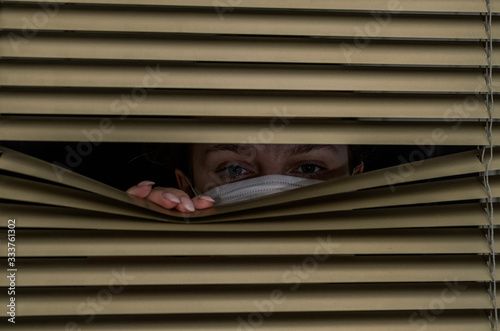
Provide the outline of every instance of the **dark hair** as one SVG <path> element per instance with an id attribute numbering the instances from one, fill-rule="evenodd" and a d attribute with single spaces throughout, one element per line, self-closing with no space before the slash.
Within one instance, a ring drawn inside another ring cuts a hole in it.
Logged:
<path id="1" fill-rule="evenodd" d="M 162 169 L 162 172 L 165 173 L 164 179 L 168 183 L 156 183 L 162 186 L 173 187 L 177 186 L 177 181 L 175 177 L 175 169 L 177 168 L 184 172 L 187 175 L 192 176 L 191 148 L 192 144 L 184 143 L 157 143 L 153 144 L 144 144 L 144 157 L 157 168 Z"/>

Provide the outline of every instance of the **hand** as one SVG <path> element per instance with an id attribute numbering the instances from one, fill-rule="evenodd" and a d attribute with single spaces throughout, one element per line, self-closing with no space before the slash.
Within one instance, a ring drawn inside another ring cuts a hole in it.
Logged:
<path id="1" fill-rule="evenodd" d="M 130 188 L 126 192 L 129 194 L 149 200 L 158 205 L 166 209 L 175 209 L 182 212 L 192 212 L 198 209 L 206 209 L 212 207 L 215 201 L 209 196 L 201 196 L 190 198 L 188 194 L 180 189 L 172 188 L 157 187 L 153 189 L 154 182 L 148 181 L 144 181 Z"/>

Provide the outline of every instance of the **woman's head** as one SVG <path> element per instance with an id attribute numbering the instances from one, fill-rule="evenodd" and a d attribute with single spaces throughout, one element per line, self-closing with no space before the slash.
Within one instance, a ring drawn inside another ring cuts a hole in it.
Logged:
<path id="1" fill-rule="evenodd" d="M 191 186 L 195 187 L 196 193 L 203 193 L 215 187 L 237 181 L 273 174 L 278 174 L 312 179 L 329 180 L 336 179 L 363 172 L 363 163 L 356 150 L 346 145 L 319 145 L 275 144 L 193 144 L 184 146 L 184 160 L 180 160 L 176 172 L 176 177 L 180 188 L 192 194 Z"/>

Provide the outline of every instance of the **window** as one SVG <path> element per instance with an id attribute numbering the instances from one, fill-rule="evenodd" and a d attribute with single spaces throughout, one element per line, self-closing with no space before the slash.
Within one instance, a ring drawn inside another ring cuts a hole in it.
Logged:
<path id="1" fill-rule="evenodd" d="M 16 219 L 16 277 L 15 310 L 26 331 L 44 327 L 53 329 L 112 328 L 203 330 L 276 330 L 281 329 L 354 330 L 490 330 L 496 327 L 492 242 L 495 217 L 488 214 L 498 193 L 496 177 L 479 175 L 487 170 L 498 170 L 497 160 L 489 163 L 498 116 L 493 100 L 499 57 L 492 50 L 497 41 L 498 1 L 467 0 L 276 1 L 74 0 L 68 2 L 8 1 L 1 2 L 0 75 L 0 138 L 3 146 L 45 142 L 72 144 L 74 161 L 88 157 L 103 143 L 289 143 L 412 146 L 404 164 L 349 178 L 332 185 L 287 194 L 273 200 L 226 208 L 196 219 L 156 214 L 123 202 L 125 194 L 28 158 L 3 147 L 0 215 L 8 232 L 8 219 Z M 422 161 L 438 147 L 466 146 L 460 154 Z M 296 202 L 309 197 L 309 205 Z"/>

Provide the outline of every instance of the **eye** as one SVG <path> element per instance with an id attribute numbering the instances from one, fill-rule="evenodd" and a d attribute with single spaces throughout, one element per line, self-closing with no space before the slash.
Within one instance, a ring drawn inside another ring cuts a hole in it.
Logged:
<path id="1" fill-rule="evenodd" d="M 305 164 L 307 165 L 303 165 L 298 168 L 299 172 L 306 173 L 313 173 L 319 170 L 319 167 L 313 164 Z"/>
<path id="2" fill-rule="evenodd" d="M 239 176 L 244 175 L 250 172 L 250 171 L 239 165 L 229 165 L 217 172 L 223 177 L 225 177 L 229 179 L 234 179 L 238 177 Z"/>
<path id="3" fill-rule="evenodd" d="M 243 167 L 236 165 L 232 165 L 230 166 L 229 166 L 224 169 L 227 173 L 228 175 L 233 176 L 237 176 L 249 171 L 246 171 Z"/>
<path id="4" fill-rule="evenodd" d="M 295 171 L 301 174 L 307 175 L 311 175 L 316 174 L 321 171 L 326 169 L 322 167 L 312 163 L 310 164 L 304 164 L 298 167 Z"/>

